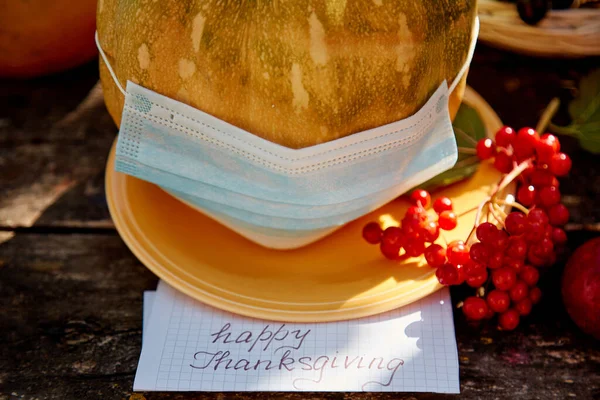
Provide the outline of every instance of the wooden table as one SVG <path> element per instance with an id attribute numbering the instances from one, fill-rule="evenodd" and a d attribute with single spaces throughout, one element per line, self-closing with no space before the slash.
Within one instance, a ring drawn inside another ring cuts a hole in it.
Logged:
<path id="1" fill-rule="evenodd" d="M 117 131 L 99 96 L 87 96 L 98 80 L 97 65 L 93 63 L 63 74 L 29 81 L 0 81 L 0 399 L 225 399 L 340 399 L 455 398 L 431 394 L 346 394 L 342 393 L 172 394 L 152 393 L 132 394 L 132 383 L 140 353 L 143 291 L 155 288 L 158 279 L 131 254 L 112 226 L 102 187 L 106 157 Z M 600 343 L 582 334 L 566 315 L 559 294 L 559 280 L 563 265 L 561 261 L 543 277 L 542 288 L 547 295 L 515 332 L 505 334 L 490 327 L 477 330 L 468 326 L 458 312 L 455 317 L 459 353 L 462 397 L 470 399 L 488 398 L 583 399 L 600 398 Z M 468 83 L 487 99 L 505 122 L 518 127 L 535 124 L 541 111 L 553 96 L 568 97 L 580 75 L 599 63 L 597 59 L 574 61 L 553 61 L 516 56 L 479 45 Z M 574 216 L 569 249 L 598 234 L 593 232 L 600 217 L 600 165 L 595 157 L 576 149 L 576 144 L 567 140 L 565 146 L 575 162 L 571 177 L 560 185 Z M 461 293 L 453 290 L 453 299 L 460 299 Z"/>

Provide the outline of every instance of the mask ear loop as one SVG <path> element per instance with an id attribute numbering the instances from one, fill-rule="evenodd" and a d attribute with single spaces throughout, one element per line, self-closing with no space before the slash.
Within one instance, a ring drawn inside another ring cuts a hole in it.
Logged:
<path id="1" fill-rule="evenodd" d="M 116 75 L 109 62 L 106 55 L 102 49 L 101 45 L 100 45 L 98 36 L 98 32 L 96 30 L 95 35 L 95 42 L 99 52 L 107 68 L 115 83 L 118 88 L 122 93 L 125 97 L 127 95 L 126 91 L 123 88 L 117 78 Z"/>
<path id="2" fill-rule="evenodd" d="M 472 33 L 471 42 L 469 48 L 469 52 L 466 59 L 464 64 L 460 70 L 452 83 L 448 89 L 448 93 L 452 93 L 466 72 L 470 65 L 473 57 L 478 37 L 479 31 L 479 19 L 480 18 L 476 17 Z"/>

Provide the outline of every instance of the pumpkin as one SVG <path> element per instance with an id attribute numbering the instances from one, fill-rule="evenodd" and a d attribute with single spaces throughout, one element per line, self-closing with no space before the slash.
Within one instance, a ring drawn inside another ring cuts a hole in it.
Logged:
<path id="1" fill-rule="evenodd" d="M 97 54 L 94 38 L 96 15 L 96 0 L 0 0 L 0 77 L 32 77 L 61 71 L 84 63 L 94 58 Z"/>
<path id="2" fill-rule="evenodd" d="M 99 3 L 97 20 L 100 43 L 122 86 L 129 80 L 161 94 L 185 103 L 270 141 L 292 148 L 301 148 L 332 140 L 408 117 L 416 112 L 428 99 L 443 80 L 452 81 L 466 60 L 476 13 L 476 0 L 313 0 L 265 1 L 167 0 L 155 1 L 133 0 L 104 0 Z M 118 125 L 124 100 L 101 60 L 101 75 L 107 107 Z M 450 98 L 450 115 L 454 116 L 462 99 L 465 83 L 464 77 Z"/>

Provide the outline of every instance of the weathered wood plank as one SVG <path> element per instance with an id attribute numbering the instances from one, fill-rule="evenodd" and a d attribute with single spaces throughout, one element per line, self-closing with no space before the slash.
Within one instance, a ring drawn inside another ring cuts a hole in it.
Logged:
<path id="1" fill-rule="evenodd" d="M 96 86 L 97 80 L 97 65 L 88 65 L 73 72 L 32 81 L 0 81 L 0 193 L 0 227 L 19 227 L 35 225 L 62 226 L 112 226 L 106 207 L 103 186 L 103 173 L 107 155 L 117 130 L 105 108 L 100 87 Z"/>
<path id="2" fill-rule="evenodd" d="M 129 398 L 141 344 L 142 292 L 156 287 L 156 278 L 135 259 L 116 234 L 44 234 L 18 233 L 0 245 L 0 322 L 0 399 L 6 399 L 13 392 L 28 399 L 118 399 Z M 600 343 L 580 333 L 567 317 L 558 295 L 559 266 L 544 277 L 543 288 L 549 295 L 517 331 L 512 333 L 499 332 L 492 328 L 472 328 L 466 324 L 460 313 L 456 313 L 455 320 L 459 350 L 462 398 L 515 398 L 564 399 L 572 395 L 587 399 L 600 395 Z M 334 394 L 175 394 L 145 393 L 146 400 L 173 399 L 300 399 L 311 398 L 396 399 L 401 397 L 396 394 L 364 395 Z M 574 246 L 590 236 L 574 235 Z M 413 396 L 420 399 L 438 398 L 430 393 Z M 454 292 L 452 297 L 461 299 L 461 293 Z"/>

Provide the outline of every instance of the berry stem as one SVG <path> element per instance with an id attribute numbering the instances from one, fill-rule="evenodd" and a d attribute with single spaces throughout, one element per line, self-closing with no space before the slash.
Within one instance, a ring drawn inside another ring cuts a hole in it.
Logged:
<path id="1" fill-rule="evenodd" d="M 471 231 L 467 237 L 467 239 L 465 241 L 466 244 L 468 245 L 472 244 L 471 241 L 473 238 L 474 233 L 475 235 L 476 229 L 476 228 L 478 224 L 476 222 L 473 227 Z"/>
<path id="2" fill-rule="evenodd" d="M 501 181 L 498 186 L 494 191 L 492 198 L 495 198 L 498 192 L 501 192 L 524 171 L 529 168 L 533 165 L 533 159 L 527 159 L 515 167 L 509 174 L 505 175 Z"/>
<path id="3" fill-rule="evenodd" d="M 480 207 L 478 206 L 476 206 L 461 213 L 457 215 L 457 218 L 459 218 L 476 210 Z"/>
<path id="4" fill-rule="evenodd" d="M 553 98 L 543 112 L 540 118 L 536 127 L 536 131 L 541 133 L 545 131 L 551 123 L 552 119 L 558 110 L 560 106 L 560 102 L 559 98 Z"/>
<path id="5" fill-rule="evenodd" d="M 495 203 L 491 202 L 488 202 L 488 209 L 496 221 L 502 225 L 504 228 L 504 222 L 502 218 L 499 218 L 494 209 L 493 204 Z"/>
<path id="6" fill-rule="evenodd" d="M 503 221 L 506 219 L 507 215 L 498 204 L 498 199 L 496 199 L 496 201 L 491 203 L 491 204 L 495 211 L 499 213 L 502 218 L 502 222 Z"/>
<path id="7" fill-rule="evenodd" d="M 499 205 L 508 205 L 512 207 L 516 208 L 523 212 L 523 213 L 528 214 L 529 211 L 530 210 L 519 203 L 515 201 L 508 202 L 508 201 L 500 199 L 496 199 L 496 203 Z"/>
<path id="8" fill-rule="evenodd" d="M 471 143 L 474 147 L 475 146 L 477 145 L 477 141 L 471 136 L 464 132 L 462 129 L 455 127 L 454 129 L 456 133 L 457 133 L 461 136 L 467 141 Z"/>
<path id="9" fill-rule="evenodd" d="M 477 154 L 477 150 L 473 148 L 463 147 L 458 147 L 458 152 L 464 154 L 476 155 Z"/>
<path id="10" fill-rule="evenodd" d="M 474 223 L 475 228 L 480 224 L 481 216 L 483 209 L 489 202 L 491 198 L 479 204 L 478 209 L 475 220 L 475 225 Z"/>

